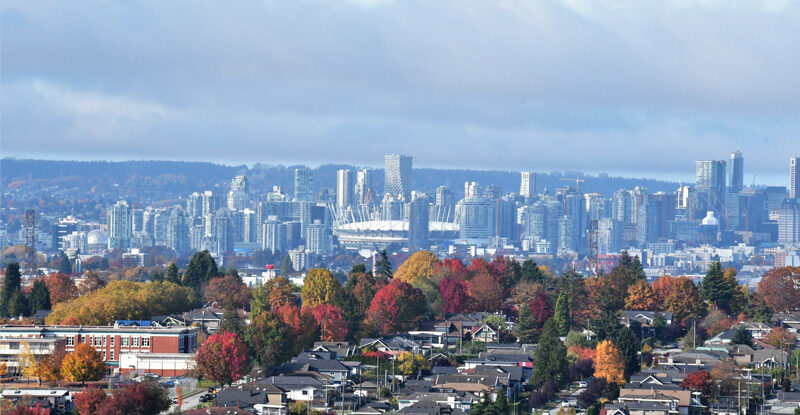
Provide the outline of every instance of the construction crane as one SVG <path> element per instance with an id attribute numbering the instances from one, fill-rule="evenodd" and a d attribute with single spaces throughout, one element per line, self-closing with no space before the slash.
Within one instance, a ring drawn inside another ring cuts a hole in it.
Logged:
<path id="1" fill-rule="evenodd" d="M 577 193 L 580 193 L 580 183 L 585 182 L 585 180 L 580 178 L 580 176 L 573 178 L 559 178 L 559 180 L 572 181 L 574 181 L 576 184 L 576 189 Z"/>

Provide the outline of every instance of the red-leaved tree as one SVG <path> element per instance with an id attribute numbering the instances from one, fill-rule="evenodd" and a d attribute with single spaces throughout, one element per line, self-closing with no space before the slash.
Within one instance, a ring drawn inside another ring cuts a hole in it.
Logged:
<path id="1" fill-rule="evenodd" d="M 287 303 L 273 310 L 277 317 L 291 329 L 294 337 L 293 341 L 295 354 L 296 353 L 312 346 L 314 342 L 319 338 L 319 325 L 309 307 L 299 308 L 291 303 Z"/>
<path id="2" fill-rule="evenodd" d="M 800 267 L 784 267 L 771 270 L 764 275 L 758 285 L 757 292 L 774 312 L 781 312 L 800 308 Z"/>
<path id="3" fill-rule="evenodd" d="M 528 305 L 534 318 L 535 318 L 539 327 L 543 327 L 544 323 L 554 314 L 553 310 L 549 303 L 546 295 L 539 291 L 530 302 Z"/>
<path id="4" fill-rule="evenodd" d="M 113 396 L 104 400 L 98 411 L 98 415 L 157 415 L 169 409 L 172 404 L 164 388 L 154 381 L 144 381 L 126 385 L 122 388 L 114 391 Z"/>
<path id="5" fill-rule="evenodd" d="M 710 373 L 706 371 L 697 371 L 687 375 L 681 383 L 681 387 L 695 391 L 699 391 L 706 399 L 710 394 L 712 390 L 712 386 L 713 382 Z"/>
<path id="6" fill-rule="evenodd" d="M 318 323 L 320 328 L 320 340 L 325 341 L 340 341 L 344 340 L 348 333 L 348 325 L 340 307 L 324 304 L 319 304 L 310 311 Z"/>
<path id="7" fill-rule="evenodd" d="M 447 276 L 442 279 L 439 285 L 439 289 L 445 304 L 443 311 L 445 313 L 459 313 L 467 311 L 469 308 L 469 299 L 468 287 L 466 281 L 452 276 Z"/>
<path id="8" fill-rule="evenodd" d="M 74 404 L 80 414 L 85 415 L 95 415 L 99 414 L 99 410 L 102 405 L 109 396 L 99 387 L 93 386 L 83 388 L 80 392 L 73 394 L 73 400 Z"/>
<path id="9" fill-rule="evenodd" d="M 487 272 L 480 272 L 468 282 L 468 290 L 471 301 L 476 311 L 493 312 L 500 309 L 504 296 L 504 291 L 503 287 L 491 273 Z"/>
<path id="10" fill-rule="evenodd" d="M 365 317 L 365 326 L 371 331 L 377 334 L 384 335 L 401 332 L 414 329 L 423 317 L 426 304 L 423 292 L 407 283 L 394 279 L 389 284 L 377 292 L 370 305 Z"/>
<path id="11" fill-rule="evenodd" d="M 244 284 L 239 276 L 229 275 L 224 276 L 211 279 L 203 288 L 203 295 L 205 300 L 210 303 L 216 302 L 218 305 L 223 306 L 232 300 L 237 308 L 248 308 L 251 296 L 250 289 Z"/>
<path id="12" fill-rule="evenodd" d="M 219 332 L 209 337 L 199 350 L 196 357 L 197 369 L 204 376 L 221 384 L 230 384 L 245 375 L 249 370 L 248 350 L 243 340 L 236 334 L 229 332 Z"/>

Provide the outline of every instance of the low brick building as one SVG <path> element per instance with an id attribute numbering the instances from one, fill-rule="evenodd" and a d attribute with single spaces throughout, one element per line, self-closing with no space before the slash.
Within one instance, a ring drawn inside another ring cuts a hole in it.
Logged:
<path id="1" fill-rule="evenodd" d="M 0 338 L 9 339 L 64 339 L 66 352 L 72 352 L 77 344 L 86 343 L 98 350 L 108 365 L 110 372 L 115 373 L 120 372 L 119 363 L 122 353 L 139 355 L 148 354 L 193 354 L 197 348 L 197 337 L 198 329 L 194 327 L 165 327 L 113 326 L 103 326 L 5 325 L 0 327 Z"/>

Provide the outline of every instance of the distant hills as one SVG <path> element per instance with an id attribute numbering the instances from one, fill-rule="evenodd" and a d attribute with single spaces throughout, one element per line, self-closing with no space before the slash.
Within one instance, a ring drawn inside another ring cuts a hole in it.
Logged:
<path id="1" fill-rule="evenodd" d="M 12 182 L 61 183 L 72 183 L 77 180 L 90 185 L 94 182 L 119 185 L 134 184 L 148 187 L 155 193 L 186 193 L 208 189 L 226 190 L 230 179 L 237 174 L 246 174 L 250 180 L 253 193 L 266 193 L 276 184 L 289 193 L 293 192 L 293 179 L 295 166 L 257 164 L 251 168 L 245 165 L 231 166 L 207 162 L 161 161 L 62 161 L 4 158 L 0 162 L 0 176 L 4 191 Z M 504 192 L 519 191 L 520 173 L 515 171 L 414 168 L 414 189 L 426 192 L 433 192 L 437 186 L 448 184 L 457 195 L 462 194 L 465 181 L 475 181 L 482 185 L 498 185 L 503 187 Z M 575 182 L 561 179 L 578 175 L 586 181 L 580 184 L 583 193 L 597 192 L 608 196 L 618 189 L 631 189 L 637 186 L 642 186 L 652 193 L 660 191 L 673 192 L 678 186 L 677 182 L 640 178 L 632 178 L 585 175 L 578 172 L 558 173 L 538 173 L 538 192 L 546 188 L 552 192 L 558 187 L 575 186 Z M 317 189 L 336 189 L 336 169 L 357 167 L 338 164 L 326 164 L 312 169 Z M 374 188 L 383 189 L 383 169 L 374 169 Z"/>

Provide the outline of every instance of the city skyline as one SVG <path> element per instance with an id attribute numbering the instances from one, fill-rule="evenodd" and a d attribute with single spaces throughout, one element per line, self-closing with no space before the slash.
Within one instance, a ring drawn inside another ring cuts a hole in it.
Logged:
<path id="1" fill-rule="evenodd" d="M 204 160 L 233 164 L 348 163 L 374 167 L 387 151 L 414 154 L 417 166 L 432 167 L 553 171 L 570 170 L 686 180 L 696 159 L 724 159 L 730 151 L 741 150 L 748 159 L 744 182 L 750 182 L 754 173 L 771 185 L 785 171 L 783 160 L 798 153 L 800 84 L 793 70 L 799 58 L 781 47 L 798 38 L 800 6 L 790 2 L 768 2 L 729 6 L 722 3 L 656 2 L 643 4 L 616 3 L 613 14 L 604 13 L 601 7 L 577 2 L 510 3 L 503 7 L 442 2 L 435 4 L 386 1 L 357 1 L 334 4 L 289 3 L 168 6 L 157 3 L 108 3 L 102 8 L 41 2 L 5 2 L 2 8 L 3 155 L 52 159 L 139 159 Z M 743 36 L 744 27 L 761 35 Z M 434 25 L 429 15 L 443 16 Z M 403 23 L 418 20 L 420 27 Z M 64 18 L 48 19 L 54 12 Z"/>

